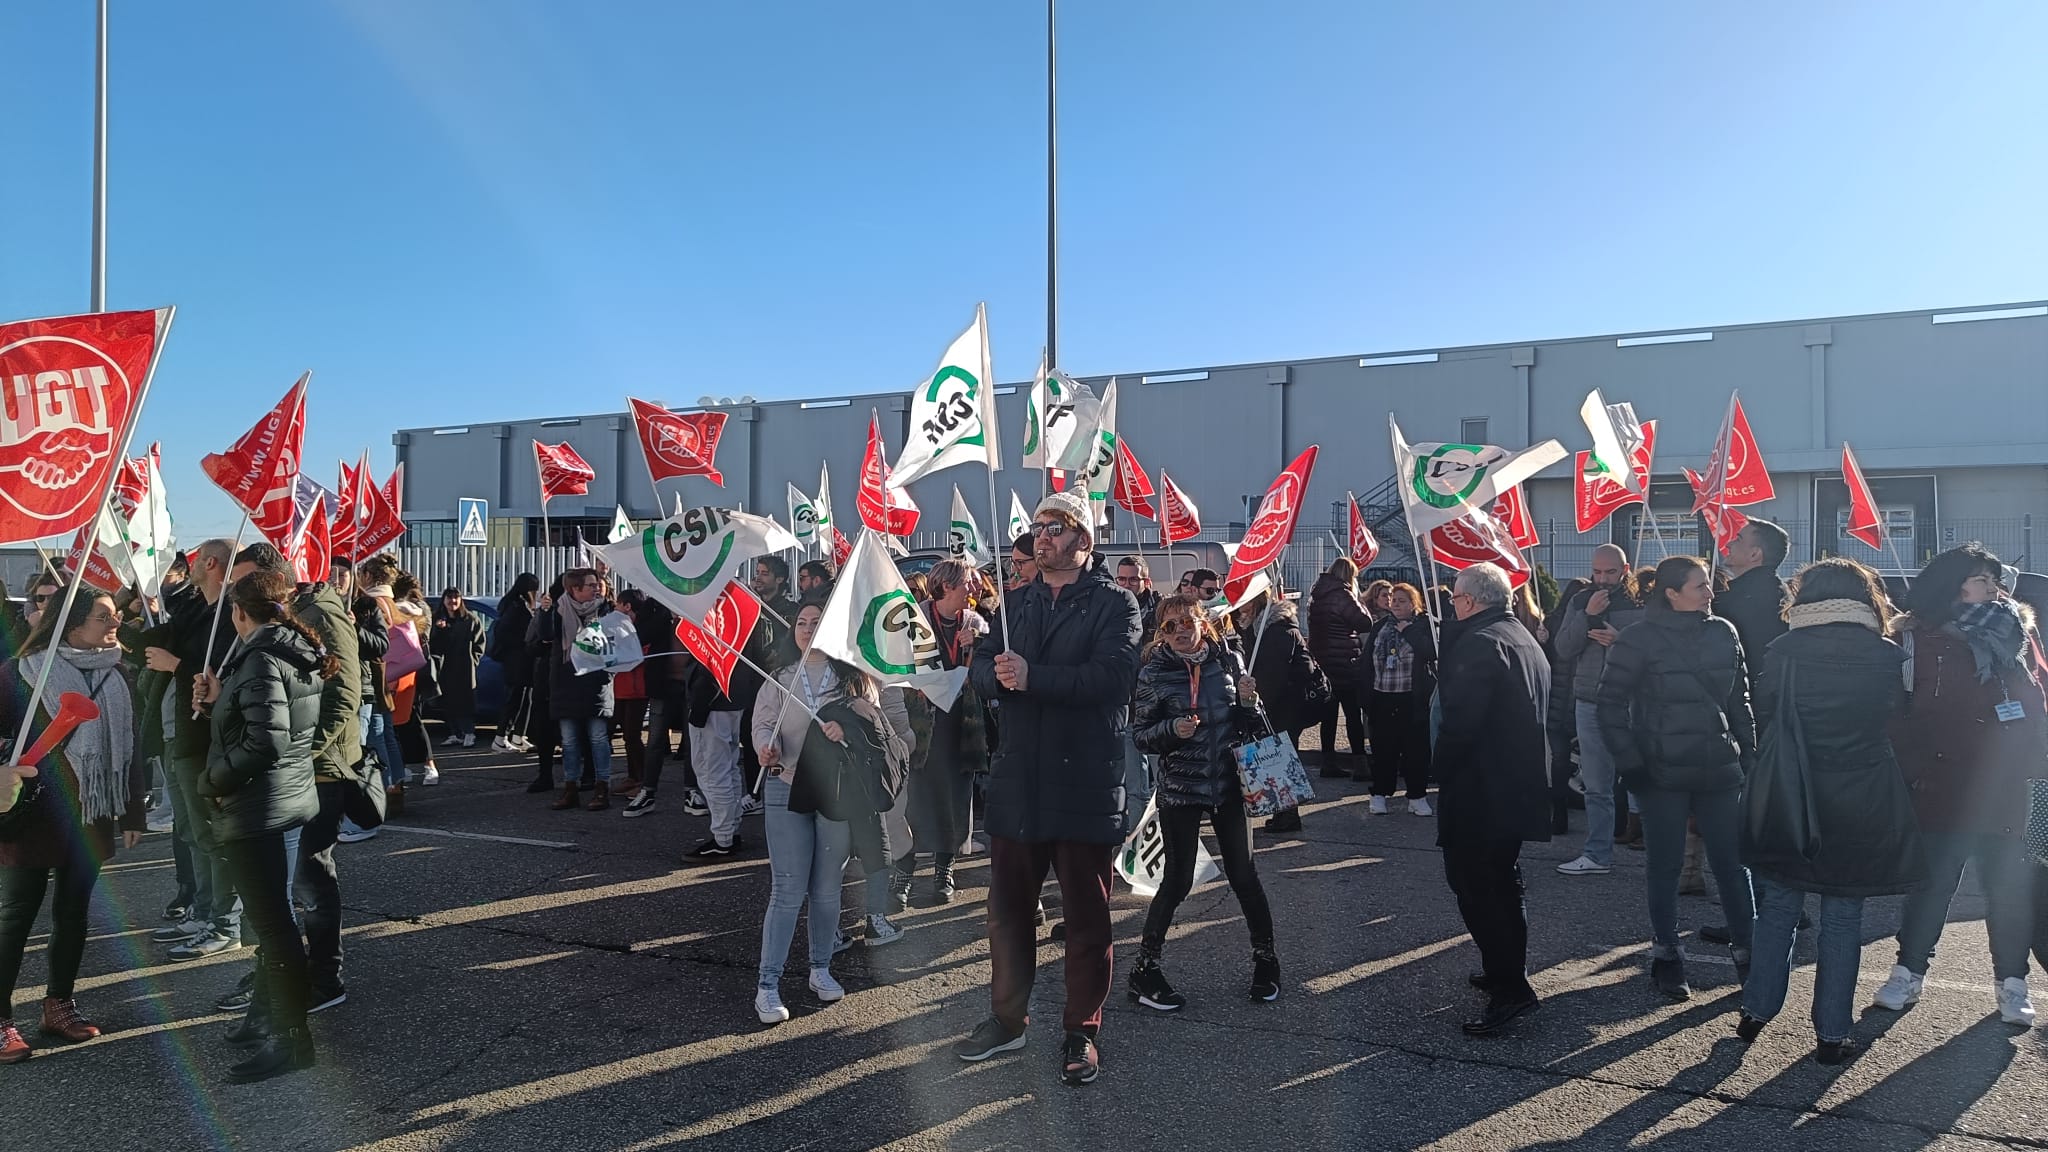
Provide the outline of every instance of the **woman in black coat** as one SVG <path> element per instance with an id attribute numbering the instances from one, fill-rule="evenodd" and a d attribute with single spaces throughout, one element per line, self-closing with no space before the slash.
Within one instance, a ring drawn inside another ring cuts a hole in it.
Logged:
<path id="1" fill-rule="evenodd" d="M 1357 567 L 1349 557 L 1338 557 L 1316 583 L 1310 594 L 1308 639 L 1311 653 L 1330 681 L 1333 702 L 1322 711 L 1319 746 L 1323 757 L 1322 776 L 1333 777 L 1348 774 L 1336 761 L 1336 735 L 1340 716 L 1345 722 L 1351 756 L 1364 756 L 1367 744 L 1363 712 L 1365 686 L 1360 681 L 1366 658 L 1367 642 L 1376 621 L 1361 601 L 1357 587 Z"/>
<path id="2" fill-rule="evenodd" d="M 492 744 L 493 750 L 524 752 L 533 750 L 526 732 L 533 709 L 533 659 L 526 646 L 524 638 L 533 616 L 534 604 L 540 585 L 536 575 L 528 571 L 518 575 L 510 589 L 499 601 L 497 619 L 487 643 L 487 654 L 502 668 L 505 684 L 505 711 Z M 552 789 L 552 774 L 537 791 L 546 792 Z"/>
<path id="3" fill-rule="evenodd" d="M 1300 630 L 1294 604 L 1263 591 L 1234 613 L 1234 624 L 1242 640 L 1243 654 L 1252 675 L 1268 686 L 1263 701 L 1267 721 L 1273 733 L 1286 735 L 1297 748 L 1303 731 L 1319 719 L 1331 696 L 1330 683 L 1316 662 Z M 1276 833 L 1300 831 L 1302 826 L 1298 808 L 1286 808 L 1268 817 L 1264 829 Z"/>
<path id="4" fill-rule="evenodd" d="M 1651 974 L 1659 990 L 1675 1000 L 1690 998 L 1678 940 L 1677 897 L 1689 820 L 1696 823 L 1717 882 L 1738 972 L 1747 973 L 1754 914 L 1740 851 L 1741 790 L 1754 755 L 1754 729 L 1740 644 L 1732 623 L 1710 614 L 1713 595 L 1706 565 L 1696 557 L 1671 557 L 1659 564 L 1645 619 L 1626 628 L 1608 651 L 1596 698 L 1597 722 L 1620 772 L 1638 798 L 1647 851 L 1648 906 L 1653 934 Z"/>
<path id="5" fill-rule="evenodd" d="M 477 669 L 484 653 L 487 627 L 481 617 L 467 608 L 461 589 L 452 586 L 444 589 L 441 600 L 442 612 L 433 625 L 429 653 L 440 662 L 438 681 L 441 692 L 441 711 L 449 731 L 442 746 L 472 747 L 475 742 L 476 691 Z"/>
<path id="6" fill-rule="evenodd" d="M 1901 649 L 1885 638 L 1892 613 L 1876 573 L 1846 558 L 1833 558 L 1810 565 L 1795 578 L 1785 618 L 1791 628 L 1764 652 L 1755 706 L 1761 738 L 1804 771 L 1813 817 L 1810 842 L 1804 843 L 1789 819 L 1799 813 L 1768 786 L 1750 789 L 1745 801 L 1743 855 L 1755 881 L 1757 905 L 1753 966 L 1745 985 L 1739 1035 L 1751 1041 L 1784 1005 L 1796 930 L 1808 892 L 1822 896 L 1813 1013 L 1820 1063 L 1838 1063 L 1850 1052 L 1860 954 L 1863 904 L 1867 897 L 1908 892 L 1926 878 L 1926 863 L 1911 798 L 1885 728 L 1904 703 Z"/>
<path id="7" fill-rule="evenodd" d="M 1175 910 L 1192 888 L 1202 819 L 1206 816 L 1217 837 L 1223 868 L 1244 912 L 1253 945 L 1252 999 L 1271 1002 L 1279 995 L 1279 974 L 1270 909 L 1256 872 L 1233 746 L 1242 727 L 1259 723 L 1248 703 L 1257 697 L 1257 682 L 1225 644 L 1193 595 L 1182 592 L 1161 601 L 1157 636 L 1139 669 L 1133 731 L 1139 749 L 1162 757 L 1156 799 L 1166 854 L 1165 873 L 1147 915 L 1137 963 L 1129 979 L 1130 998 L 1161 1011 L 1175 1011 L 1187 1002 L 1165 979 L 1158 962 Z"/>

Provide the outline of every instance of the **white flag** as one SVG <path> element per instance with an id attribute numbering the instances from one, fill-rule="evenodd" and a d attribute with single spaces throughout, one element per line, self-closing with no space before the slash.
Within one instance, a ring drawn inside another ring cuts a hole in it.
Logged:
<path id="1" fill-rule="evenodd" d="M 1016 492 L 1012 489 L 1010 510 L 1005 545 L 1011 544 L 1030 530 L 1032 519 L 1025 509 Z"/>
<path id="2" fill-rule="evenodd" d="M 633 535 L 636 531 L 630 519 L 625 512 L 622 506 L 615 506 L 615 517 L 608 534 L 608 542 L 616 543 Z"/>
<path id="3" fill-rule="evenodd" d="M 741 567 L 756 558 L 795 548 L 796 538 L 770 518 L 714 507 L 697 507 L 634 533 L 630 538 L 595 549 L 619 576 L 691 621 L 701 623 L 716 605 L 726 584 Z"/>
<path id="4" fill-rule="evenodd" d="M 152 454 L 144 458 L 148 488 L 127 528 L 127 539 L 132 548 L 131 563 L 139 590 L 146 596 L 161 596 L 163 581 L 177 555 L 165 488 L 156 457 Z"/>
<path id="5" fill-rule="evenodd" d="M 1582 404 L 1580 415 L 1592 438 L 1592 462 L 1610 478 L 1615 479 L 1629 491 L 1639 493 L 1641 488 L 1633 463 L 1634 454 L 1642 443 L 1642 433 L 1631 404 L 1606 405 L 1599 390 L 1593 389 Z"/>
<path id="6" fill-rule="evenodd" d="M 1000 468 L 985 305 L 977 305 L 974 321 L 949 346 L 935 371 L 912 395 L 909 437 L 887 480 L 889 488 L 903 488 L 919 478 L 959 464 L 981 462 L 993 470 Z"/>
<path id="7" fill-rule="evenodd" d="M 829 463 L 821 461 L 821 470 L 818 493 L 813 505 L 817 530 L 814 543 L 819 554 L 829 559 L 832 555 L 834 530 L 829 487 Z"/>
<path id="8" fill-rule="evenodd" d="M 1026 424 L 1022 458 L 1023 467 L 1045 469 L 1053 458 L 1048 431 L 1048 419 L 1053 410 L 1066 406 L 1069 402 L 1062 377 L 1051 373 L 1046 351 L 1042 347 L 1040 364 L 1033 383 L 1027 395 L 1025 420 Z"/>
<path id="9" fill-rule="evenodd" d="M 947 669 L 937 636 L 872 529 L 863 529 L 826 605 L 813 644 L 819 650 L 874 677 L 879 685 L 909 687 L 920 691 L 941 711 L 950 711 L 967 676 L 967 667 Z"/>
<path id="10" fill-rule="evenodd" d="M 989 542 L 985 540 L 957 484 L 954 488 L 948 536 L 948 552 L 951 557 L 977 567 L 993 563 L 993 557 Z"/>
<path id="11" fill-rule="evenodd" d="M 1101 528 L 1107 524 L 1108 497 L 1114 482 L 1116 461 L 1118 456 L 1116 429 L 1116 380 L 1112 379 L 1106 387 L 1099 406 L 1097 427 L 1093 441 L 1093 454 L 1085 464 L 1085 488 L 1094 514 L 1095 528 Z"/>
<path id="12" fill-rule="evenodd" d="M 1547 467 L 1566 458 L 1569 453 L 1555 440 L 1547 440 L 1519 451 L 1510 451 L 1497 446 L 1431 443 L 1408 445 L 1391 412 L 1389 420 L 1397 487 L 1401 495 L 1410 533 L 1418 537 L 1441 525 L 1490 508 L 1502 494 Z"/>
<path id="13" fill-rule="evenodd" d="M 816 509 L 809 497 L 791 483 L 787 485 L 788 512 L 792 529 L 801 549 L 807 552 L 813 549 L 818 532 L 818 522 Z"/>

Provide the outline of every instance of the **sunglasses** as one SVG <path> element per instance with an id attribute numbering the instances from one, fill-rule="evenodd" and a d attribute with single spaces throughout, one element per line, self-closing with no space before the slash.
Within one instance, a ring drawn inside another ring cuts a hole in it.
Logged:
<path id="1" fill-rule="evenodd" d="M 1055 521 L 1053 522 L 1037 522 L 1033 523 L 1030 530 L 1033 535 L 1056 539 L 1065 534 L 1069 527 L 1063 522 Z"/>
<path id="2" fill-rule="evenodd" d="M 1162 622 L 1159 629 L 1164 633 L 1176 634 L 1186 632 L 1196 631 L 1199 626 L 1194 620 L 1184 617 L 1179 617 Z"/>

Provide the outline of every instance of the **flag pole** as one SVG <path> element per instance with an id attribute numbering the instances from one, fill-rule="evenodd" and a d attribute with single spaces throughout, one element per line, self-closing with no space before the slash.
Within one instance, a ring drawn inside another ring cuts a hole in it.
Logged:
<path id="1" fill-rule="evenodd" d="M 106 251 L 108 59 L 108 0 L 97 0 L 96 60 L 92 210 L 90 310 L 97 313 L 106 311 Z"/>
<path id="2" fill-rule="evenodd" d="M 224 576 L 220 595 L 217 600 L 214 618 L 208 634 L 208 640 L 200 671 L 201 675 L 211 670 L 211 655 L 227 601 L 231 582 Z M 231 568 L 233 555 L 239 552 L 242 537 L 250 521 L 250 512 L 245 508 L 235 536 L 229 562 Z M 193 715 L 198 718 L 200 711 L 196 704 Z"/>
<path id="3" fill-rule="evenodd" d="M 62 625 L 75 605 L 85 569 L 89 564 L 98 536 L 97 530 L 90 532 L 81 553 L 79 573 L 66 583 L 66 591 L 50 634 L 50 643 L 24 709 L 9 760 L 9 765 L 19 765 L 37 709 L 45 694 L 56 648 L 62 641 Z M 136 394 L 120 435 L 115 442 L 116 450 L 110 461 L 108 475 L 99 498 L 98 507 L 102 512 L 114 493 L 119 476 L 120 462 L 126 459 L 140 415 L 150 389 L 164 340 L 168 335 L 177 310 L 173 306 L 167 309 L 141 385 Z"/>
<path id="4" fill-rule="evenodd" d="M 996 492 L 995 469 L 992 465 L 986 469 L 988 473 L 988 492 L 991 520 L 991 525 L 1003 522 L 998 509 Z M 1011 651 L 1008 623 L 1008 613 L 998 611 L 999 623 L 1002 632 L 1003 646 L 1006 653 Z M 996 551 L 992 542 L 989 549 L 992 553 Z M 1000 558 L 997 559 L 998 573 L 1000 574 Z M 1006 547 L 1010 542 L 1004 541 Z"/>

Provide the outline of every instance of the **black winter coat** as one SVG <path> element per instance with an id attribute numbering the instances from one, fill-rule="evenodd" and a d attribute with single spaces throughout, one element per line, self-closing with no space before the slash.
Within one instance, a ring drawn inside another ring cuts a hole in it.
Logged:
<path id="1" fill-rule="evenodd" d="M 1232 749 L 1241 730 L 1258 725 L 1257 715 L 1238 700 L 1237 681 L 1246 671 L 1236 652 L 1221 644 L 1210 644 L 1199 668 L 1198 702 L 1191 702 L 1191 663 L 1162 643 L 1153 645 L 1138 674 L 1133 734 L 1137 748 L 1162 757 L 1155 790 L 1159 805 L 1212 807 L 1242 800 L 1242 788 Z M 1174 732 L 1174 721 L 1193 712 L 1200 722 L 1194 735 L 1184 740 Z"/>
<path id="2" fill-rule="evenodd" d="M 533 658 L 524 640 L 534 612 L 525 597 L 508 594 L 499 601 L 497 619 L 487 639 L 486 655 L 500 664 L 503 670 L 508 697 L 532 685 Z"/>
<path id="3" fill-rule="evenodd" d="M 1759 734 L 1768 731 L 1779 710 L 1781 693 L 1789 672 L 1793 706 L 1803 730 L 1805 759 L 1821 845 L 1815 859 L 1808 862 L 1790 847 L 1789 839 L 1744 819 L 1743 858 L 1752 869 L 1789 888 L 1846 898 L 1905 893 L 1925 879 L 1927 867 L 1911 796 L 1885 728 L 1890 718 L 1905 706 L 1901 649 L 1859 623 L 1838 622 L 1791 630 L 1763 654 L 1755 705 Z"/>
<path id="4" fill-rule="evenodd" d="M 1310 594 L 1308 642 L 1314 657 L 1335 688 L 1343 692 L 1359 685 L 1361 674 L 1370 671 L 1361 666 L 1369 659 L 1368 642 L 1374 627 L 1373 618 L 1359 602 L 1352 587 L 1326 572 L 1319 577 Z"/>
<path id="5" fill-rule="evenodd" d="M 1292 734 L 1318 722 L 1331 693 L 1328 680 L 1311 655 L 1291 605 L 1276 604 L 1269 609 L 1262 640 L 1247 636 L 1244 641 L 1247 654 L 1256 653 L 1250 669 L 1258 684 L 1259 700 L 1274 731 Z"/>
<path id="6" fill-rule="evenodd" d="M 206 601 L 196 581 L 188 581 L 165 597 L 165 621 L 143 633 L 143 644 L 164 648 L 181 661 L 174 675 L 176 713 L 172 757 L 182 761 L 202 761 L 209 746 L 209 728 L 203 719 L 193 719 L 192 688 L 193 678 L 209 663 L 217 668 L 236 638 L 229 612 L 223 607 Z M 208 634 L 214 635 L 209 657 Z"/>
<path id="7" fill-rule="evenodd" d="M 1627 627 L 1608 651 L 1596 699 L 1599 726 L 1620 772 L 1631 788 L 1692 792 L 1726 791 L 1742 787 L 1755 750 L 1754 725 L 1740 645 L 1733 624 L 1715 615 L 1677 612 L 1663 606 L 1659 597 L 1642 622 Z"/>
<path id="8" fill-rule="evenodd" d="M 1773 571 L 1759 567 L 1737 577 L 1714 598 L 1713 613 L 1730 621 L 1735 627 L 1745 655 L 1745 667 L 1752 695 L 1756 693 L 1766 651 L 1775 640 L 1786 634 L 1788 627 L 1783 617 L 1787 586 Z"/>
<path id="9" fill-rule="evenodd" d="M 1549 744 L 1544 723 L 1550 695 L 1550 669 L 1542 649 L 1529 631 L 1504 608 L 1493 608 L 1443 626 L 1439 687 L 1442 712 L 1430 771 L 1438 782 L 1438 844 L 1446 848 L 1515 841 L 1541 842 L 1550 840 Z"/>
<path id="10" fill-rule="evenodd" d="M 611 717 L 615 708 L 611 673 L 602 671 L 578 675 L 570 662 L 561 657 L 561 614 L 552 605 L 548 610 L 536 612 L 526 634 L 527 647 L 546 670 L 551 714 L 558 719 L 595 719 Z M 613 605 L 605 600 L 591 619 L 600 619 L 613 610 Z"/>
<path id="11" fill-rule="evenodd" d="M 974 654 L 971 676 L 976 692 L 999 707 L 999 742 L 985 788 L 987 829 L 991 835 L 1024 842 L 1068 841 L 1115 845 L 1125 837 L 1125 742 L 1142 630 L 1136 599 L 1099 568 L 1090 568 L 1057 595 L 1040 579 L 1004 595 L 1009 645 L 1028 665 L 1024 692 L 1002 689 L 995 675 L 995 658 L 1004 651 L 1002 626 L 981 637 Z"/>
<path id="12" fill-rule="evenodd" d="M 242 840 L 301 826 L 319 813 L 312 751 L 320 723 L 323 680 L 317 675 L 321 660 L 298 633 L 275 624 L 264 626 L 239 647 L 222 669 L 221 697 L 212 705 L 211 742 L 206 772 L 200 781 L 200 795 L 213 798 L 218 808 L 212 822 L 217 837 L 226 840 Z"/>

